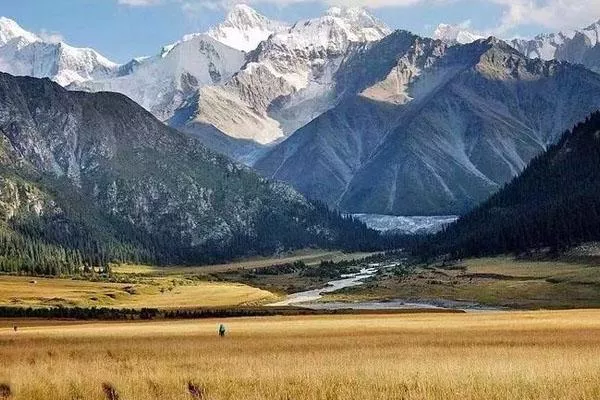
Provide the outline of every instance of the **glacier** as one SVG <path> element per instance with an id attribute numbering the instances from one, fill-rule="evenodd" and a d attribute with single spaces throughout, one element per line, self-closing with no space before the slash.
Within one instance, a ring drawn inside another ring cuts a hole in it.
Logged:
<path id="1" fill-rule="evenodd" d="M 446 226 L 456 221 L 460 217 L 456 216 L 399 216 L 389 215 L 367 214 L 353 214 L 353 217 L 365 223 L 370 228 L 381 232 L 390 233 L 394 233 L 412 235 L 436 233 L 440 231 Z"/>

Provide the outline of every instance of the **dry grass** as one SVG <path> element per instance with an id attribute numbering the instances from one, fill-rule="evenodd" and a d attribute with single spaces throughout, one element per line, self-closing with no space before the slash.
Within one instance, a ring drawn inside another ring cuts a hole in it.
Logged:
<path id="1" fill-rule="evenodd" d="M 487 399 L 600 399 L 600 311 L 570 311 L 476 314 L 312 317 L 241 319 L 227 321 L 231 335 L 221 340 L 216 334 L 217 321 L 201 321 L 70 325 L 22 328 L 17 333 L 0 329 L 0 382 L 9 385 L 14 400 L 70 399 L 101 400 L 110 388 L 123 400 L 206 398 L 212 400 L 231 399 L 291 399 L 295 400 L 378 399 Z"/>
<path id="2" fill-rule="evenodd" d="M 477 273 L 484 274 L 488 273 L 505 275 L 513 277 L 529 277 L 538 279 L 565 276 L 577 276 L 586 277 L 595 276 L 600 277 L 600 266 L 570 263 L 557 261 L 555 262 L 530 261 L 518 261 L 510 258 L 502 257 L 492 258 L 474 259 L 466 260 L 463 264 L 469 273 Z"/>
<path id="3" fill-rule="evenodd" d="M 242 261 L 216 265 L 202 266 L 182 266 L 162 267 L 143 265 L 130 265 L 128 264 L 112 266 L 112 272 L 119 274 L 165 275 L 203 274 L 220 273 L 232 271 L 245 270 L 264 267 L 281 264 L 292 263 L 296 261 L 302 261 L 308 265 L 315 265 L 323 261 L 331 261 L 338 262 L 348 260 L 361 259 L 378 253 L 345 253 L 338 251 L 326 251 L 304 250 L 293 253 L 288 256 L 281 257 L 255 258 Z"/>
<path id="4" fill-rule="evenodd" d="M 173 278 L 140 279 L 136 284 L 123 284 L 64 279 L 25 278 L 24 277 L 0 276 L 0 305 L 23 306 L 79 306 L 83 307 L 96 306 L 122 308 L 135 308 L 150 307 L 166 309 L 188 307 L 216 307 L 260 304 L 266 302 L 274 301 L 277 297 L 269 292 L 241 284 L 227 283 L 205 282 Z"/>

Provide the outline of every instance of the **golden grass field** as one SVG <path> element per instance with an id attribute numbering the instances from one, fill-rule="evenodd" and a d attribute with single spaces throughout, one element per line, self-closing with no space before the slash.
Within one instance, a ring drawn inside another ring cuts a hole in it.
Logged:
<path id="1" fill-rule="evenodd" d="M 230 335 L 222 340 L 216 334 L 218 320 L 166 322 L 97 323 L 43 326 L 38 323 L 12 331 L 12 321 L 0 322 L 0 384 L 9 385 L 13 400 L 81 399 L 90 400 L 106 399 L 101 386 L 106 383 L 115 389 L 121 400 L 170 399 L 193 399 L 187 388 L 189 381 L 204 391 L 203 399 L 277 399 L 304 400 L 437 399 L 441 400 L 552 399 L 600 399 L 600 310 L 528 312 L 465 314 L 425 314 L 306 317 L 277 317 L 227 320 Z"/>
<path id="2" fill-rule="evenodd" d="M 145 307 L 167 309 L 194 307 L 218 307 L 261 304 L 274 301 L 278 298 L 269 292 L 241 284 L 195 281 L 183 278 L 164 278 L 142 279 L 130 284 L 118 283 L 96 282 L 68 279 L 54 279 L 0 276 L 0 305 L 41 307 L 42 306 L 73 306 L 88 307 L 92 306 L 120 308 L 141 308 Z"/>

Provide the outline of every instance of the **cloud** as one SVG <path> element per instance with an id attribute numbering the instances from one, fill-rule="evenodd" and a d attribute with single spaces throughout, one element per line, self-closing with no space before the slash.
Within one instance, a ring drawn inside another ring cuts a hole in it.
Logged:
<path id="1" fill-rule="evenodd" d="M 580 28 L 595 21 L 593 17 L 600 18 L 600 0 L 475 0 L 484 3 L 499 5 L 503 9 L 500 23 L 495 26 L 490 20 L 488 32 L 500 35 L 509 33 L 520 26 L 527 25 L 539 26 L 548 30 L 554 30 Z M 287 6 L 292 4 L 321 2 L 326 5 L 359 6 L 373 9 L 387 7 L 413 7 L 421 5 L 439 5 L 456 4 L 456 7 L 464 6 L 468 8 L 467 0 L 116 0 L 120 4 L 131 6 L 151 6 L 161 4 L 177 4 L 184 12 L 189 13 L 205 10 L 226 9 L 237 3 L 244 3 L 252 5 L 261 4 L 271 4 L 281 6 Z"/>
<path id="2" fill-rule="evenodd" d="M 43 29 L 36 35 L 40 38 L 45 42 L 53 43 L 57 43 L 64 42 L 64 39 L 63 35 L 58 32 L 54 31 L 49 31 L 45 29 Z"/>
<path id="3" fill-rule="evenodd" d="M 580 28 L 600 18 L 600 1 L 595 0 L 487 0 L 505 7 L 501 20 L 501 22 L 497 29 L 499 33 L 505 32 L 523 25 L 536 25 L 555 30 L 566 29 Z"/>

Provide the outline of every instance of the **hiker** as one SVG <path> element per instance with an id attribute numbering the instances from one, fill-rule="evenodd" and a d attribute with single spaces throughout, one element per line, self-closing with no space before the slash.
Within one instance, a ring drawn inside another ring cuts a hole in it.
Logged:
<path id="1" fill-rule="evenodd" d="M 218 332 L 219 332 L 219 336 L 221 337 L 225 337 L 226 331 L 226 327 L 222 324 L 220 324 Z"/>
<path id="2" fill-rule="evenodd" d="M 17 332 L 18 330 L 18 328 L 16 324 L 12 326 L 14 327 L 13 328 L 14 332 Z"/>

